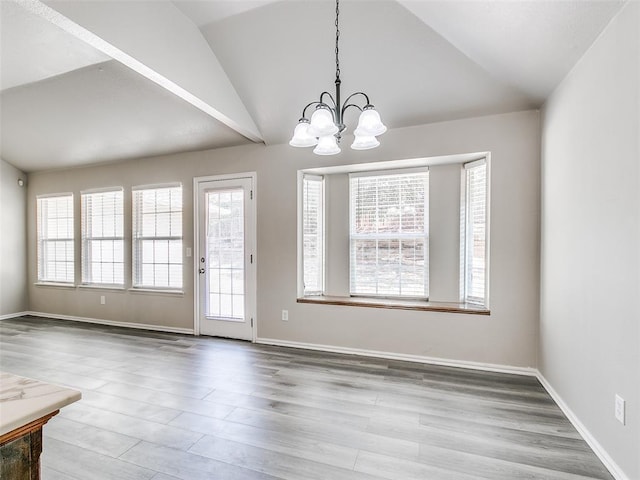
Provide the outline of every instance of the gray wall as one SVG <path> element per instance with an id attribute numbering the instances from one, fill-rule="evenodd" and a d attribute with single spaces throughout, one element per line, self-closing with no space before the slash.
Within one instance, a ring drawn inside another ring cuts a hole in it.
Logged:
<path id="1" fill-rule="evenodd" d="M 541 331 L 539 369 L 563 401 L 630 479 L 640 479 L 640 303 L 640 129 L 640 27 L 640 4 L 629 1 L 546 103 L 543 117 L 542 178 Z M 623 426 L 614 419 L 614 396 L 617 392 L 627 401 L 627 425 Z"/>
<path id="2" fill-rule="evenodd" d="M 29 206 L 29 252 L 35 252 L 35 195 L 73 190 L 78 207 L 79 190 L 122 184 L 127 190 L 131 185 L 181 181 L 184 186 L 184 247 L 193 247 L 192 181 L 195 176 L 257 171 L 257 333 L 260 338 L 335 346 L 521 367 L 535 367 L 539 311 L 539 203 L 540 133 L 538 112 L 530 111 L 433 124 L 389 131 L 381 138 L 382 146 L 372 151 L 355 152 L 348 148 L 348 138 L 342 155 L 321 158 L 307 150 L 295 149 L 285 145 L 269 146 L 255 145 L 130 161 L 123 163 L 30 175 Z M 297 170 L 315 167 L 487 151 L 492 154 L 491 255 L 491 316 L 483 316 L 305 304 L 296 304 L 297 243 Z M 189 329 L 193 324 L 193 259 L 186 259 L 183 297 L 33 286 L 36 276 L 35 255 L 29 255 L 30 310 L 52 313 Z M 282 308 L 289 310 L 289 322 L 280 321 Z M 99 305 L 99 295 L 107 295 L 107 305 Z"/>
<path id="3" fill-rule="evenodd" d="M 27 281 L 26 212 L 27 194 L 27 175 L 0 158 L 0 225 L 2 225 L 2 235 L 0 235 L 0 317 L 22 312 L 28 310 L 27 293 Z M 25 180 L 25 186 L 20 187 L 17 182 L 19 178 Z"/>

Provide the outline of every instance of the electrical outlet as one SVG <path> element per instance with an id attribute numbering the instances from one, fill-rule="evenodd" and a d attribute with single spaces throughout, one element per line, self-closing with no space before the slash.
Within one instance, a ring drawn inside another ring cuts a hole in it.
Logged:
<path id="1" fill-rule="evenodd" d="M 105 305 L 106 303 L 106 298 L 103 294 L 101 297 L 100 295 L 100 303 L 101 305 Z"/>
<path id="2" fill-rule="evenodd" d="M 289 321 L 288 310 L 282 310 L 282 321 Z"/>
<path id="3" fill-rule="evenodd" d="M 625 401 L 623 398 L 616 394 L 615 397 L 615 417 L 618 421 L 624 425 L 625 423 Z"/>

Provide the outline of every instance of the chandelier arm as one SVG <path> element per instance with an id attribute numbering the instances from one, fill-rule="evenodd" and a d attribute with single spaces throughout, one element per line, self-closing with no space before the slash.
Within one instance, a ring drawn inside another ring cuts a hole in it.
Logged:
<path id="1" fill-rule="evenodd" d="M 362 112 L 363 110 L 363 108 L 356 104 L 352 104 L 354 103 L 350 104 L 345 104 L 342 109 L 341 112 L 342 112 L 342 116 L 344 119 L 344 114 L 348 107 L 354 107 L 356 108 L 360 111 Z"/>
<path id="2" fill-rule="evenodd" d="M 346 101 L 345 99 L 345 104 L 349 102 L 351 98 L 355 96 L 360 95 L 364 96 L 364 97 L 366 101 L 366 105 L 364 106 L 370 105 L 370 101 L 368 96 L 366 93 L 362 92 L 356 92 L 347 97 Z"/>
<path id="3" fill-rule="evenodd" d="M 320 95 L 320 102 L 318 102 L 328 106 L 330 106 L 323 101 L 323 97 L 326 95 L 330 98 L 333 104 L 333 108 L 337 110 L 338 106 L 335 99 L 334 98 L 329 92 L 325 91 Z"/>

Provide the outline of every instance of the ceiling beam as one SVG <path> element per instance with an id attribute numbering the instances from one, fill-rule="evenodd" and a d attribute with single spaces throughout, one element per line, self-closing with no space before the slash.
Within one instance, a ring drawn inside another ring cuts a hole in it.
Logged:
<path id="1" fill-rule="evenodd" d="M 66 1 L 12 0 L 29 11 L 41 17 L 159 85 L 254 142 L 263 142 L 262 136 L 221 65 L 196 26 L 169 1 L 142 2 Z"/>

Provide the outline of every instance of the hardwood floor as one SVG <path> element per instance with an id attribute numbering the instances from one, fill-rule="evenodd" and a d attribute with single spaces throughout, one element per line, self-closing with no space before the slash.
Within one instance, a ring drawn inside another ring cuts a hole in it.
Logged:
<path id="1" fill-rule="evenodd" d="M 43 479 L 116 480 L 280 479 L 357 480 L 371 479 L 424 480 L 456 479 L 613 479 L 535 378 L 361 357 L 257 345 L 237 341 L 141 331 L 29 317 L 0 321 L 0 370 L 76 388 L 83 392 L 83 400 L 66 408 L 44 427 Z"/>

